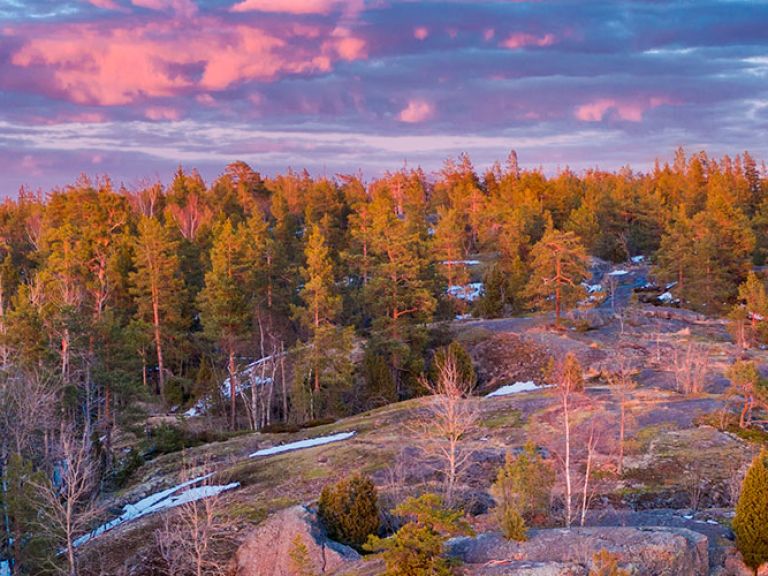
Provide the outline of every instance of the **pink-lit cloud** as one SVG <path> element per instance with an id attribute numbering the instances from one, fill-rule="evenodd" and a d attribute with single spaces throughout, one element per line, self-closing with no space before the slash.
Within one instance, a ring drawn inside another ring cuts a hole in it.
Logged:
<path id="1" fill-rule="evenodd" d="M 329 71 L 336 60 L 354 60 L 365 56 L 365 41 L 346 29 L 337 29 L 323 34 L 315 27 L 286 27 L 266 30 L 252 25 L 234 24 L 211 17 L 197 16 L 193 32 L 188 22 L 176 20 L 158 21 L 132 26 L 118 23 L 112 26 L 85 24 L 64 24 L 43 34 L 33 34 L 10 59 L 14 66 L 36 70 L 45 89 L 78 104 L 122 105 L 149 98 L 172 96 L 190 91 L 219 91 L 244 81 L 270 82 L 283 75 Z M 184 9 L 183 0 L 166 3 Z"/>
<path id="2" fill-rule="evenodd" d="M 244 12 L 253 11 L 283 13 L 294 14 L 328 14 L 346 3 L 341 0 L 244 0 L 231 7 L 232 12 Z"/>
<path id="3" fill-rule="evenodd" d="M 101 8 L 107 10 L 120 10 L 123 8 L 113 0 L 87 0 L 90 4 L 98 8 Z"/>
<path id="4" fill-rule="evenodd" d="M 427 121 L 434 117 L 435 113 L 435 108 L 433 104 L 424 100 L 418 99 L 414 99 L 409 101 L 406 107 L 402 109 L 398 115 L 398 119 L 402 122 L 409 123 L 419 123 Z"/>
<path id="5" fill-rule="evenodd" d="M 421 40 L 425 40 L 429 35 L 429 29 L 424 26 L 419 26 L 414 29 L 413 34 L 415 39 Z"/>
<path id="6" fill-rule="evenodd" d="M 515 33 L 508 36 L 505 40 L 501 42 L 500 46 L 510 49 L 518 49 L 530 46 L 543 47 L 549 46 L 554 44 L 556 40 L 555 36 L 553 34 L 549 33 L 539 36 L 527 33 Z"/>
<path id="7" fill-rule="evenodd" d="M 581 121 L 590 122 L 599 122 L 610 116 L 615 115 L 618 119 L 633 122 L 642 122 L 645 111 L 667 104 L 673 103 L 671 99 L 661 96 L 657 96 L 642 100 L 619 100 L 612 98 L 600 98 L 578 106 L 575 111 L 575 117 Z"/>
<path id="8" fill-rule="evenodd" d="M 169 120 L 174 121 L 180 119 L 180 113 L 176 108 L 157 106 L 146 109 L 145 114 L 146 118 L 157 121 L 165 121 Z"/>

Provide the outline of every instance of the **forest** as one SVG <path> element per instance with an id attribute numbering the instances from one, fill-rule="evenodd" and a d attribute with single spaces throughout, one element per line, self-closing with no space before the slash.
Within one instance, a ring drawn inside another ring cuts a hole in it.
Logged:
<path id="1" fill-rule="evenodd" d="M 304 171 L 265 177 L 244 162 L 232 162 L 214 182 L 206 183 L 196 171 L 179 167 L 167 187 L 158 183 L 130 189 L 115 185 L 107 175 L 79 180 L 46 193 L 22 190 L 0 204 L 0 425 L 1 510 L 5 547 L 22 540 L 34 500 L 29 495 L 72 473 L 86 443 L 98 456 L 97 490 L 112 490 L 147 455 L 125 449 L 127 433 L 137 440 L 164 433 L 168 444 L 231 438 L 246 431 L 299 429 L 425 394 L 424 379 L 441 366 L 441 354 L 450 349 L 463 370 L 469 361 L 444 326 L 472 318 L 500 318 L 547 312 L 557 330 L 581 329 L 571 311 L 595 306 L 589 295 L 594 262 L 621 263 L 634 259 L 649 262 L 655 283 L 666 285 L 683 307 L 711 317 L 727 317 L 735 337 L 743 343 L 768 340 L 762 321 L 768 314 L 768 299 L 761 271 L 768 258 L 768 169 L 747 152 L 715 159 L 702 152 L 687 154 L 682 148 L 647 172 L 562 169 L 555 175 L 521 167 L 515 154 L 479 174 L 466 154 L 447 161 L 436 175 L 408 167 L 368 181 L 353 173 L 317 178 Z M 172 429 L 142 429 L 149 415 L 205 415 L 206 438 L 177 438 Z M 43 537 L 13 552 L 21 565 L 40 566 L 51 554 L 51 543 Z M 68 479 L 67 490 L 94 490 L 93 485 Z M 73 534 L 82 533 L 84 525 L 66 527 Z"/>

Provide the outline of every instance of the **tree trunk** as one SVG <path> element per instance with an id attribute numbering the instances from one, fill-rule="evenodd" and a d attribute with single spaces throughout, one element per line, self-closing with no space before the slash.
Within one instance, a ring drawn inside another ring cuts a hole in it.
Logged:
<path id="1" fill-rule="evenodd" d="M 625 434 L 625 420 L 626 410 L 625 399 L 622 398 L 621 402 L 620 413 L 620 432 L 619 445 L 618 470 L 618 474 L 620 478 L 623 473 L 624 442 Z"/>
<path id="2" fill-rule="evenodd" d="M 230 428 L 235 431 L 236 425 L 236 403 L 237 379 L 234 346 L 230 344 L 229 351 L 229 360 L 228 365 L 230 389 Z"/>
<path id="3" fill-rule="evenodd" d="M 571 450 L 570 435 L 569 408 L 568 399 L 568 392 L 563 392 L 564 427 L 565 437 L 565 448 L 564 465 L 565 471 L 566 493 L 565 498 L 566 528 L 570 528 L 571 524 L 572 508 L 572 489 L 570 467 L 570 448 Z"/>
<path id="4" fill-rule="evenodd" d="M 158 384 L 156 390 L 156 392 L 162 396 L 164 396 L 165 388 L 165 370 L 163 356 L 161 336 L 160 316 L 159 309 L 159 303 L 157 295 L 153 293 L 153 318 L 154 336 L 158 365 Z"/>

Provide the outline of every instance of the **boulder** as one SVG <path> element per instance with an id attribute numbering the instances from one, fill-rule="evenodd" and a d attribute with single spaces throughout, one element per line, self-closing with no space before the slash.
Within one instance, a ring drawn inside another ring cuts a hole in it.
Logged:
<path id="1" fill-rule="evenodd" d="M 460 538 L 452 540 L 449 545 L 450 553 L 472 566 L 475 575 L 516 574 L 528 574 L 512 570 L 515 562 L 548 563 L 566 564 L 562 569 L 568 569 L 568 564 L 576 564 L 590 568 L 594 554 L 604 549 L 616 556 L 620 565 L 632 573 L 653 576 L 707 576 L 709 572 L 708 545 L 706 536 L 683 528 L 660 527 L 640 528 L 618 527 L 590 527 L 586 528 L 530 530 L 528 542 L 507 541 L 498 533 L 483 534 L 475 538 Z M 498 566 L 501 570 L 505 561 L 509 563 L 507 570 L 501 572 L 483 571 Z"/>
<path id="2" fill-rule="evenodd" d="M 306 548 L 308 561 L 315 574 L 331 574 L 360 559 L 360 555 L 351 548 L 328 539 L 315 514 L 303 506 L 295 506 L 283 510 L 271 516 L 256 528 L 246 539 L 235 554 L 233 573 L 237 576 L 294 576 L 294 563 L 291 558 L 291 552 L 294 548 L 294 542 L 298 535 Z"/>

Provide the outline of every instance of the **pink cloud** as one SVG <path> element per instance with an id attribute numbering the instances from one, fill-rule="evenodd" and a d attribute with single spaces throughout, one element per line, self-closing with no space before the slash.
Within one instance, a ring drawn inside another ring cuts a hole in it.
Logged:
<path id="1" fill-rule="evenodd" d="M 425 40 L 429 35 L 429 29 L 424 26 L 420 26 L 413 29 L 415 30 L 413 32 L 415 38 L 419 40 Z"/>
<path id="2" fill-rule="evenodd" d="M 503 47 L 511 49 L 517 49 L 529 46 L 545 47 L 554 44 L 556 40 L 555 36 L 549 33 L 542 36 L 537 36 L 526 33 L 515 33 L 507 37 L 500 45 Z"/>
<path id="3" fill-rule="evenodd" d="M 418 99 L 410 100 L 405 108 L 399 113 L 398 118 L 401 122 L 410 123 L 420 123 L 428 120 L 434 117 L 435 111 L 434 105 L 426 101 Z"/>
<path id="4" fill-rule="evenodd" d="M 608 98 L 598 99 L 580 106 L 575 110 L 575 117 L 580 120 L 590 122 L 597 122 L 601 121 L 610 115 L 614 115 L 619 119 L 632 122 L 638 122 L 642 121 L 644 113 L 648 110 L 658 107 L 665 104 L 671 104 L 672 102 L 669 98 L 656 96 L 645 100 L 624 101 Z"/>
<path id="5" fill-rule="evenodd" d="M 108 10 L 120 10 L 123 8 L 113 0 L 86 0 L 91 4 L 96 7 Z"/>
<path id="6" fill-rule="evenodd" d="M 483 37 L 486 41 L 490 41 L 494 38 L 495 34 L 495 30 L 492 28 L 486 28 L 483 33 Z"/>
<path id="7" fill-rule="evenodd" d="M 235 24 L 213 17 L 194 16 L 194 21 L 172 19 L 131 25 L 116 23 L 112 26 L 76 23 L 47 27 L 37 27 L 29 33 L 26 43 L 12 55 L 11 61 L 15 66 L 34 69 L 44 89 L 68 100 L 82 104 L 121 105 L 152 98 L 173 96 L 182 93 L 220 91 L 238 83 L 250 81 L 271 82 L 287 74 L 328 72 L 336 61 L 360 59 L 366 57 L 366 42 L 345 28 L 326 29 L 303 26 L 274 26 L 267 30 L 246 24 Z M 158 6 L 163 5 L 176 9 L 190 8 L 185 0 L 133 0 Z"/>
<path id="8" fill-rule="evenodd" d="M 169 121 L 177 120 L 181 117 L 179 111 L 173 108 L 156 106 L 158 107 L 149 107 L 145 112 L 145 117 L 151 120 L 160 121 L 164 120 Z"/>
<path id="9" fill-rule="evenodd" d="M 244 0 L 232 6 L 231 11 L 236 12 L 258 11 L 265 12 L 274 12 L 296 14 L 327 14 L 339 7 L 345 7 L 346 2 L 339 0 Z M 358 2 L 353 2 L 350 4 L 358 4 Z"/>

